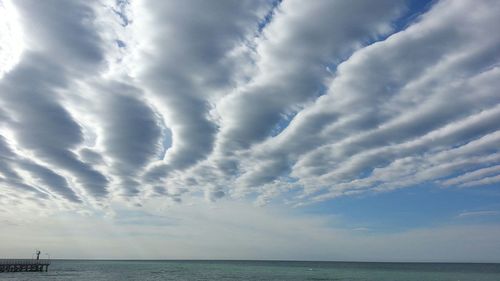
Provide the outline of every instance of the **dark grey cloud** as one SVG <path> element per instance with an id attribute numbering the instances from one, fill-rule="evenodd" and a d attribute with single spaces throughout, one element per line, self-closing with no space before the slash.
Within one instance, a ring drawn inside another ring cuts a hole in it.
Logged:
<path id="1" fill-rule="evenodd" d="M 101 154 L 88 148 L 81 148 L 78 153 L 83 162 L 93 165 L 103 164 L 104 162 L 104 160 Z"/>
<path id="2" fill-rule="evenodd" d="M 137 193 L 140 185 L 134 178 L 141 173 L 142 169 L 149 163 L 161 157 L 160 153 L 163 151 L 162 140 L 165 136 L 160 117 L 153 110 L 150 106 L 140 99 L 141 94 L 140 90 L 129 85 L 115 82 L 111 83 L 99 88 L 98 91 L 102 92 L 103 98 L 101 104 L 100 121 L 104 129 L 103 136 L 104 149 L 106 154 L 111 160 L 113 168 L 122 181 L 120 185 L 132 193 Z"/>
<path id="3" fill-rule="evenodd" d="M 39 180 L 46 186 L 56 193 L 73 202 L 77 203 L 81 203 L 81 200 L 69 186 L 65 178 L 51 170 L 43 166 L 34 163 L 27 162 L 21 163 L 19 167 L 32 174 L 32 176 Z"/>
<path id="4" fill-rule="evenodd" d="M 24 178 L 20 175 L 18 170 L 16 170 L 16 165 L 27 163 L 27 160 L 23 159 L 12 150 L 7 143 L 5 138 L 0 135 L 0 187 L 7 189 L 15 188 L 18 192 L 31 193 L 41 199 L 48 199 L 48 194 L 44 193 L 34 186 L 26 183 Z M 53 190 L 68 199 L 74 201 L 78 201 L 74 193 L 63 184 L 64 178 L 61 177 L 48 169 L 37 165 L 39 170 L 37 170 L 44 174 L 42 176 L 47 184 L 50 180 L 53 183 L 62 183 L 58 186 L 55 186 Z M 23 169 L 22 165 L 20 168 Z"/>
<path id="5" fill-rule="evenodd" d="M 19 181 L 23 179 L 19 176 L 19 175 L 11 166 L 11 160 L 16 156 L 8 146 L 4 137 L 0 135 L 0 172 L 4 179 L 17 180 Z"/>
<path id="6" fill-rule="evenodd" d="M 162 136 L 162 128 L 158 122 L 159 118 L 149 106 L 128 92 L 134 93 L 139 90 L 126 85 L 114 83 L 108 86 L 105 90 L 118 92 L 119 94 L 110 95 L 104 99 L 102 105 L 105 112 L 102 116 L 106 132 L 105 141 L 107 148 L 108 155 L 116 158 L 121 166 L 119 169 L 125 172 L 130 172 L 140 168 L 156 157 L 161 149 L 160 137 Z"/>

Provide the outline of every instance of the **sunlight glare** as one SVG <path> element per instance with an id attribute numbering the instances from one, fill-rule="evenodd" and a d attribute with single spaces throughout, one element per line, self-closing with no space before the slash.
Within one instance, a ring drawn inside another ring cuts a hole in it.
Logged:
<path id="1" fill-rule="evenodd" d="M 24 48 L 23 47 L 22 33 L 21 24 L 16 10 L 14 6 L 11 2 L 11 0 L 0 0 L 0 79 L 15 66 L 19 61 Z"/>

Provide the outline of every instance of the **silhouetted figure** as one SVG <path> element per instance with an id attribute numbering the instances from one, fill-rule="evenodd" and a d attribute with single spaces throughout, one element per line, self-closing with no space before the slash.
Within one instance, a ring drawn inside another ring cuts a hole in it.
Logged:
<path id="1" fill-rule="evenodd" d="M 37 258 L 35 259 L 39 260 L 39 255 L 40 257 L 41 251 L 40 250 L 36 250 L 36 252 Z"/>

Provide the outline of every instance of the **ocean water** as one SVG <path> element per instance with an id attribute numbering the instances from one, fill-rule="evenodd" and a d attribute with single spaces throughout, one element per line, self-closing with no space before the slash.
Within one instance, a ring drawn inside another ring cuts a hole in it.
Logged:
<path id="1" fill-rule="evenodd" d="M 167 280 L 202 280 L 206 281 L 217 280 L 285 280 L 289 281 L 300 280 L 374 281 L 500 281 L 500 264 L 469 264 L 447 263 L 367 263 L 345 262 L 301 262 L 279 261 L 92 261 L 70 260 L 53 260 L 48 272 L 0 273 L 0 280 L 21 280 L 25 281 L 40 280 L 75 280 L 79 281 L 136 280 L 152 281 Z"/>

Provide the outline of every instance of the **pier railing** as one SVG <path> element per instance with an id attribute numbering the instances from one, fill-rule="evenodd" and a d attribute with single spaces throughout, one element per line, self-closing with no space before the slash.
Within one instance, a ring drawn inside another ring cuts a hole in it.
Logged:
<path id="1" fill-rule="evenodd" d="M 30 272 L 37 271 L 39 272 L 44 271 L 48 271 L 48 267 L 51 263 L 50 259 L 0 259 L 0 272 Z"/>
<path id="2" fill-rule="evenodd" d="M 0 259 L 0 265 L 11 264 L 50 264 L 50 260 L 48 259 L 38 259 L 40 260 L 32 259 Z"/>

